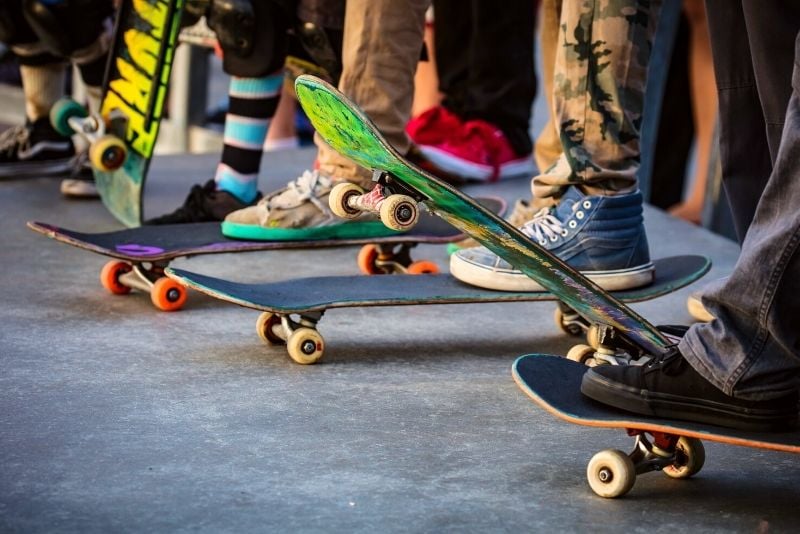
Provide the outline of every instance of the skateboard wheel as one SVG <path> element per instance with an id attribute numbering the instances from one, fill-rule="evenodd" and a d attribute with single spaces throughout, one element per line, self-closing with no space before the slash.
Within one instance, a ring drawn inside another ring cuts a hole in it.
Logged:
<path id="1" fill-rule="evenodd" d="M 583 344 L 579 344 L 572 347 L 568 352 L 566 356 L 567 359 L 582 364 L 588 364 L 590 359 L 593 359 L 595 351 L 592 347 Z"/>
<path id="2" fill-rule="evenodd" d="M 676 446 L 676 462 L 669 466 L 663 468 L 663 472 L 671 478 L 682 479 L 688 478 L 699 472 L 703 467 L 705 460 L 705 451 L 702 443 L 698 438 L 680 437 Z"/>
<path id="3" fill-rule="evenodd" d="M 104 135 L 91 144 L 89 151 L 90 162 L 95 169 L 107 172 L 115 170 L 122 166 L 126 157 L 127 149 L 123 141 L 114 135 Z"/>
<path id="4" fill-rule="evenodd" d="M 274 326 L 281 323 L 281 319 L 278 315 L 268 312 L 264 312 L 259 315 L 256 325 L 256 330 L 259 337 L 262 341 L 270 345 L 280 345 L 286 343 L 284 339 L 275 334 L 273 327 Z"/>
<path id="5" fill-rule="evenodd" d="M 323 339 L 319 332 L 311 328 L 301 327 L 293 331 L 287 341 L 287 348 L 289 355 L 295 362 L 303 365 L 307 365 L 315 363 L 321 359 L 324 351 L 324 344 Z"/>
<path id="6" fill-rule="evenodd" d="M 385 226 L 393 230 L 400 231 L 407 231 L 414 227 L 418 221 L 419 217 L 419 210 L 416 201 L 411 197 L 404 195 L 391 195 L 382 202 L 380 206 L 380 218 Z"/>
<path id="7" fill-rule="evenodd" d="M 157 308 L 163 311 L 176 311 L 181 309 L 185 303 L 187 298 L 186 289 L 177 282 L 169 278 L 164 277 L 156 280 L 150 294 L 153 305 Z"/>
<path id="8" fill-rule="evenodd" d="M 130 293 L 131 288 L 122 284 L 119 279 L 121 275 L 132 270 L 131 265 L 125 262 L 116 260 L 112 260 L 105 264 L 101 271 L 100 276 L 101 285 L 111 293 L 119 295 Z"/>
<path id="9" fill-rule="evenodd" d="M 376 265 L 376 261 L 379 254 L 378 249 L 375 245 L 367 244 L 362 247 L 359 252 L 357 258 L 357 264 L 360 271 L 364 274 L 369 275 L 384 274 L 384 272 L 378 269 Z"/>
<path id="10" fill-rule="evenodd" d="M 440 273 L 438 265 L 430 261 L 421 260 L 411 263 L 407 268 L 407 273 L 415 275 L 422 274 L 436 274 Z"/>
<path id="11" fill-rule="evenodd" d="M 636 478 L 635 467 L 630 457 L 621 451 L 613 449 L 606 449 L 595 454 L 590 461 L 587 468 L 587 479 L 592 490 L 599 496 L 607 498 L 615 498 L 626 494 L 634 485 Z"/>
<path id="12" fill-rule="evenodd" d="M 599 348 L 600 344 L 600 331 L 597 325 L 593 325 L 589 327 L 589 328 L 586 334 L 587 343 L 595 349 Z"/>
<path id="13" fill-rule="evenodd" d="M 583 329 L 578 323 L 567 321 L 561 308 L 557 306 L 554 313 L 554 319 L 557 327 L 563 332 L 571 336 L 577 337 L 583 334 Z"/>
<path id="14" fill-rule="evenodd" d="M 329 196 L 329 206 L 331 210 L 336 216 L 346 219 L 353 219 L 359 216 L 361 212 L 359 209 L 351 207 L 349 203 L 350 199 L 357 197 L 365 193 L 364 189 L 357 185 L 349 182 L 345 182 L 336 185 L 332 189 Z"/>
<path id="15" fill-rule="evenodd" d="M 69 119 L 75 117 L 79 117 L 83 118 L 88 116 L 88 112 L 84 106 L 69 98 L 62 98 L 57 101 L 50 110 L 50 120 L 51 124 L 56 131 L 63 136 L 71 136 L 76 133 L 69 123 Z"/>

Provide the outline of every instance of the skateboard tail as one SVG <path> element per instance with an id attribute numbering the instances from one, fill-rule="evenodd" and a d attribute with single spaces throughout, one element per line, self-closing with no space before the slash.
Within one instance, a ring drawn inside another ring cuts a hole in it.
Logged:
<path id="1" fill-rule="evenodd" d="M 143 216 L 142 197 L 145 180 L 158 136 L 176 44 L 180 28 L 180 18 L 185 0 L 170 0 L 156 3 L 148 2 L 124 2 L 116 20 L 113 46 L 106 68 L 101 116 L 107 121 L 114 116 L 110 132 L 124 140 L 127 150 L 126 160 L 120 168 L 110 172 L 93 170 L 98 192 L 106 208 L 127 227 L 140 226 Z"/>
<path id="2" fill-rule="evenodd" d="M 526 237 L 499 217 L 483 210 L 457 189 L 434 178 L 409 164 L 381 137 L 372 123 L 356 106 L 329 84 L 309 76 L 302 76 L 297 79 L 295 87 L 298 98 L 314 127 L 331 147 L 366 168 L 387 171 L 416 190 L 429 200 L 429 208 L 457 228 L 470 235 L 534 279 L 582 315 L 596 322 L 614 327 L 647 352 L 658 354 L 664 351 L 669 342 L 655 327 L 590 281 L 550 254 L 536 246 Z"/>

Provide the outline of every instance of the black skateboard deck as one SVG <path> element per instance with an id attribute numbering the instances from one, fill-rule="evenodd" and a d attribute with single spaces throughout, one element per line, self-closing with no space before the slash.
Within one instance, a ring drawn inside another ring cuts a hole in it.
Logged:
<path id="1" fill-rule="evenodd" d="M 185 295 L 181 287 L 164 278 L 163 271 L 173 259 L 198 255 L 255 251 L 361 245 L 371 247 L 358 257 L 361 269 L 371 274 L 385 273 L 428 272 L 436 267 L 430 262 L 413 262 L 409 250 L 418 243 L 449 243 L 465 238 L 463 234 L 437 217 L 426 214 L 418 227 L 410 231 L 381 237 L 292 241 L 247 241 L 228 238 L 221 233 L 220 223 L 206 223 L 148 226 L 101 233 L 85 233 L 67 229 L 40 222 L 28 222 L 28 228 L 57 241 L 82 249 L 119 260 L 107 263 L 101 274 L 101 281 L 106 289 L 117 294 L 126 293 L 135 288 L 149 293 L 155 306 L 166 311 L 178 310 L 185 303 Z M 507 206 L 501 198 L 480 198 L 480 203 L 493 212 L 502 214 Z M 163 279 L 159 286 L 159 294 L 154 293 L 155 284 Z"/>
<path id="2" fill-rule="evenodd" d="M 322 357 L 325 344 L 315 328 L 325 310 L 336 308 L 498 302 L 545 301 L 557 300 L 553 294 L 546 292 L 517 293 L 486 290 L 465 284 L 448 275 L 424 275 L 409 277 L 383 277 L 343 276 L 302 278 L 263 284 L 244 284 L 171 268 L 165 271 L 168 276 L 187 286 L 222 300 L 265 312 L 259 320 L 258 332 L 262 339 L 276 344 L 287 340 L 290 357 L 299 363 L 313 363 Z M 653 284 L 641 288 L 613 294 L 624 302 L 636 302 L 652 299 L 674 291 L 700 278 L 710 267 L 710 260 L 700 256 L 682 256 L 656 260 L 656 278 Z M 314 340 L 305 345 L 299 341 L 291 342 L 302 322 L 302 334 Z M 556 313 L 559 326 L 564 328 L 564 312 L 559 308 Z M 294 314 L 300 316 L 299 321 L 289 318 Z"/>
<path id="3" fill-rule="evenodd" d="M 602 497 L 618 497 L 631 490 L 637 474 L 660 469 L 673 478 L 686 478 L 695 474 L 701 469 L 705 455 L 700 439 L 760 449 L 800 453 L 800 430 L 782 433 L 752 432 L 696 423 L 643 416 L 606 406 L 582 395 L 580 391 L 581 380 L 588 367 L 562 357 L 535 354 L 520 357 L 513 365 L 512 374 L 519 387 L 538 405 L 557 417 L 574 424 L 596 427 L 625 429 L 629 435 L 636 435 L 636 445 L 633 452 L 628 455 L 615 450 L 603 450 L 593 457 L 587 470 L 587 477 L 593 490 Z"/>

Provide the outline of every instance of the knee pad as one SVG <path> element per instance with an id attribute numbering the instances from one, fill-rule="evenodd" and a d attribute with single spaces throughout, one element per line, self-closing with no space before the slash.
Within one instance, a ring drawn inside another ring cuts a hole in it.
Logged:
<path id="1" fill-rule="evenodd" d="M 34 42 L 38 40 L 36 35 L 24 17 L 21 2 L 0 2 L 0 42 L 9 45 L 15 45 Z"/>
<path id="2" fill-rule="evenodd" d="M 295 33 L 311 60 L 326 71 L 337 84 L 341 71 L 342 43 L 343 31 L 323 28 L 311 22 L 303 22 L 296 27 Z"/>
<path id="3" fill-rule="evenodd" d="M 225 72 L 231 75 L 243 77 L 261 77 L 276 71 L 283 66 L 286 54 L 289 16 L 284 7 L 273 0 L 212 0 L 208 18 L 209 26 L 215 31 L 223 52 L 223 65 Z"/>
<path id="4" fill-rule="evenodd" d="M 104 31 L 104 22 L 111 15 L 113 8 L 111 0 L 23 0 L 23 10 L 25 18 L 39 39 L 52 54 L 68 57 L 76 51 L 92 45 Z"/>

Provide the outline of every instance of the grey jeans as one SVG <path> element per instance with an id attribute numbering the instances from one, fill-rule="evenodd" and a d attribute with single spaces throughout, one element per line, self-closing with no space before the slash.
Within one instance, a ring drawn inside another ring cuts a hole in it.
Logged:
<path id="1" fill-rule="evenodd" d="M 797 388 L 800 375 L 800 255 L 797 250 L 800 243 L 800 33 L 795 39 L 795 56 L 792 77 L 792 92 L 786 113 L 785 122 L 776 161 L 756 208 L 755 216 L 742 245 L 741 255 L 730 278 L 705 293 L 702 301 L 716 319 L 710 323 L 692 326 L 681 343 L 679 349 L 694 368 L 728 395 L 756 400 L 777 397 Z"/>

